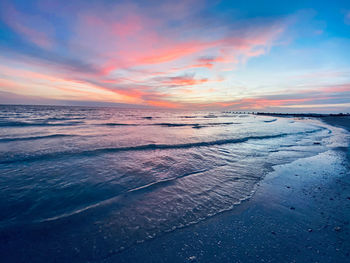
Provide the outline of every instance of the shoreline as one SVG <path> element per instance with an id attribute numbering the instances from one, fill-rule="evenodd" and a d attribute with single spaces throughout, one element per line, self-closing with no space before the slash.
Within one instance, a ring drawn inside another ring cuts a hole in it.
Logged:
<path id="1" fill-rule="evenodd" d="M 51 223 L 45 223 L 17 229 L 10 228 L 2 233 L 1 241 L 3 245 L 1 249 L 3 257 L 10 262 L 26 262 L 28 257 L 37 262 L 68 262 L 72 260 L 76 262 L 216 262 L 345 262 L 349 261 L 350 241 L 350 232 L 349 228 L 350 214 L 350 173 L 349 167 L 350 153 L 348 145 L 349 133 L 343 134 L 342 130 L 321 121 L 317 118 L 301 118 L 294 121 L 325 126 L 329 129 L 327 138 L 321 139 L 311 137 L 308 145 L 321 145 L 323 150 L 311 156 L 308 149 L 296 159 L 273 165 L 268 165 L 277 156 L 283 152 L 264 158 L 272 158 L 266 162 L 269 173 L 255 172 L 265 176 L 255 185 L 254 194 L 248 199 L 228 210 L 219 213 L 202 221 L 176 229 L 150 238 L 143 242 L 139 241 L 130 246 L 124 246 L 118 251 L 114 249 L 122 235 L 109 235 L 113 230 L 112 225 L 102 232 L 98 224 L 88 224 L 88 220 L 97 220 L 96 214 L 108 213 L 108 209 L 102 209 L 98 212 L 75 217 L 70 217 Z M 122 217 L 129 221 L 128 215 Z M 72 232 L 72 226 L 77 228 Z M 85 235 L 88 229 L 89 234 Z"/>
<path id="2" fill-rule="evenodd" d="M 273 117 L 290 118 L 307 118 L 316 119 L 320 120 L 325 123 L 335 127 L 339 127 L 344 129 L 350 132 L 350 115 L 349 113 L 345 114 L 340 113 L 338 114 L 323 114 L 301 113 L 290 113 L 292 114 L 286 113 L 261 113 L 257 112 L 252 115 L 261 116 L 269 116 Z"/>
<path id="3" fill-rule="evenodd" d="M 350 175 L 349 166 L 350 154 L 349 149 L 339 148 L 330 149 L 315 156 L 298 159 L 290 163 L 274 166 L 274 170 L 266 175 L 264 179 L 259 183 L 256 191 L 252 198 L 242 203 L 232 210 L 220 214 L 194 225 L 165 234 L 155 239 L 139 244 L 99 262 L 248 262 L 345 262 L 350 260 Z M 340 123 L 330 117 L 326 119 L 322 118 L 324 122 L 333 126 L 343 127 L 350 124 Z"/>

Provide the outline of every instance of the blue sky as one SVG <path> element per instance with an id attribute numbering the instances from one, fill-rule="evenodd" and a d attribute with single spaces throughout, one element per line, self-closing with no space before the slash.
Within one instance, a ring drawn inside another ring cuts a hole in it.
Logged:
<path id="1" fill-rule="evenodd" d="M 71 105 L 108 105 L 142 107 L 161 107 L 181 109 L 218 109 L 276 111 L 287 112 L 350 112 L 350 1 L 295 1 L 288 3 L 284 1 L 203 1 L 199 0 L 181 1 L 58 1 L 48 0 L 26 1 L 11 1 L 5 0 L 0 2 L 0 103 Z"/>

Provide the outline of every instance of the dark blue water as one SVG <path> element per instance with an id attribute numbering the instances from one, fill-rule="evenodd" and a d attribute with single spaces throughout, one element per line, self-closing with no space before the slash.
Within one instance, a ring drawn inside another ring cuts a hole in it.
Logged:
<path id="1" fill-rule="evenodd" d="M 216 112 L 191 112 L 104 108 L 33 106 L 4 106 L 0 107 L 0 236 L 2 245 L 0 251 L 4 258 L 14 258 L 9 253 L 19 248 L 18 262 L 26 262 L 27 256 L 48 249 L 48 254 L 59 262 L 75 257 L 75 262 L 98 261 L 133 245 L 185 226 L 196 223 L 224 211 L 232 209 L 253 194 L 258 182 L 271 170 L 273 165 L 285 163 L 325 151 L 332 135 L 330 128 L 318 122 L 250 115 Z"/>

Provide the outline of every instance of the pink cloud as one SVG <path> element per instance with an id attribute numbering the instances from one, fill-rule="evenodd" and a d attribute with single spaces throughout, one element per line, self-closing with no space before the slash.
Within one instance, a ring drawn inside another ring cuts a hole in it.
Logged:
<path id="1" fill-rule="evenodd" d="M 345 84 L 341 85 L 333 85 L 328 87 L 322 88 L 320 90 L 321 92 L 328 93 L 335 93 L 350 92 L 350 84 Z"/>
<path id="2" fill-rule="evenodd" d="M 307 89 L 301 90 L 300 89 L 299 94 L 304 95 L 308 94 L 312 95 L 317 98 L 318 95 L 320 95 L 324 96 L 325 94 L 334 95 L 350 92 L 350 84 L 348 83 L 344 83 L 346 84 L 331 85 L 325 86 L 319 86 Z"/>
<path id="3" fill-rule="evenodd" d="M 207 109 L 214 108 L 212 109 L 223 108 L 227 108 L 243 110 L 261 110 L 271 108 L 277 108 L 290 105 L 295 105 L 295 104 L 299 105 L 302 103 L 316 101 L 312 98 L 280 99 L 272 99 L 261 97 L 256 97 L 254 98 L 247 98 L 231 101 L 218 102 L 203 104 L 199 103 L 196 107 L 207 108 Z"/>
<path id="4" fill-rule="evenodd" d="M 188 75 L 183 75 L 185 76 L 180 76 L 164 78 L 165 79 L 161 80 L 161 83 L 165 85 L 176 86 L 191 86 L 201 84 L 208 82 L 208 79 L 206 78 L 199 79 L 195 79 L 194 76 Z"/>
<path id="5" fill-rule="evenodd" d="M 249 58 L 265 54 L 274 41 L 284 29 L 282 23 L 278 26 L 268 25 L 244 33 L 236 31 L 233 35 L 229 31 L 212 39 L 204 39 L 193 34 L 190 36 L 182 37 L 181 27 L 174 31 L 165 27 L 168 21 L 166 17 L 150 17 L 136 7 L 129 8 L 117 7 L 121 10 L 104 10 L 100 17 L 93 13 L 83 12 L 79 14 L 75 37 L 72 41 L 74 47 L 74 41 L 83 42 L 87 53 L 91 50 L 99 54 L 97 60 L 100 64 L 102 75 L 108 75 L 115 71 L 127 68 L 177 62 L 177 69 L 181 70 L 185 69 L 204 68 L 212 70 L 216 64 L 227 63 L 232 63 L 236 64 Z M 183 28 L 184 33 L 192 28 Z M 211 56 L 213 52 L 221 55 Z M 203 28 L 203 36 L 207 28 Z M 240 60 L 236 58 L 240 55 Z"/>
<path id="6" fill-rule="evenodd" d="M 181 43 L 175 44 L 165 48 L 151 50 L 151 54 L 141 58 L 138 62 L 142 64 L 151 64 L 162 63 L 176 60 L 183 57 L 191 54 L 195 54 L 209 47 L 210 44 L 193 41 L 194 42 Z"/>
<path id="7" fill-rule="evenodd" d="M 102 91 L 109 91 L 126 97 L 127 99 L 150 105 L 168 107 L 181 107 L 187 104 L 179 102 L 174 103 L 175 98 L 170 93 L 166 94 L 164 87 L 169 87 L 180 92 L 190 93 L 194 91 L 182 87 L 206 84 L 223 81 L 223 78 L 219 78 L 221 71 L 232 70 L 240 63 L 244 63 L 247 59 L 265 54 L 284 30 L 284 23 L 247 27 L 245 31 L 235 31 L 223 25 L 219 27 L 210 25 L 199 20 L 190 22 L 185 19 L 196 11 L 187 7 L 194 5 L 194 1 L 182 3 L 172 2 L 165 4 L 159 4 L 158 8 L 142 10 L 137 6 L 131 6 L 125 3 L 109 5 L 109 9 L 102 7 L 92 11 L 82 7 L 77 16 L 70 22 L 74 25 L 66 48 L 74 56 L 81 58 L 84 63 L 73 62 L 83 69 L 77 72 L 70 69 L 62 70 L 64 66 L 58 62 L 48 64 L 46 60 L 40 65 L 44 68 L 57 69 L 55 76 L 66 80 L 90 85 Z M 53 33 L 45 29 L 40 31 L 35 27 L 25 24 L 26 17 L 14 10 L 9 9 L 7 23 L 15 30 L 21 34 L 28 40 L 45 49 L 52 47 L 55 43 L 52 39 Z M 199 70 L 208 72 L 208 77 L 194 78 Z M 47 76 L 32 75 L 33 79 L 49 81 Z M 168 25 L 175 21 L 181 24 L 175 28 Z M 256 100 L 253 102 L 262 104 L 269 101 Z M 39 23 L 39 19 L 27 18 L 30 20 Z M 216 34 L 210 34 L 218 28 L 220 32 Z M 10 16 L 18 18 L 11 21 Z M 65 91 L 69 94 L 70 90 L 66 87 Z M 244 104 L 254 103 L 248 100 Z M 178 14 L 182 17 L 183 21 L 179 19 Z"/>

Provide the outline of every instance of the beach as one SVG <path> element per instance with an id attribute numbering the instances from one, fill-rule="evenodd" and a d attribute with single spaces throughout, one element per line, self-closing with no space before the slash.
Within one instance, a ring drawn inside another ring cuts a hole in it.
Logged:
<path id="1" fill-rule="evenodd" d="M 22 106 L 2 106 L 0 149 L 1 190 L 0 252 L 5 262 L 102 262 L 346 262 L 349 258 L 350 183 L 349 176 L 349 132 L 341 128 L 348 125 L 348 117 L 298 118 L 215 112 L 180 112 L 124 110 L 109 108 Z"/>
<path id="2" fill-rule="evenodd" d="M 160 1 L 124 0 L 76 0 L 72 1 L 44 0 L 0 0 L 0 263 L 193 263 L 254 263 L 259 262 L 288 263 L 350 263 L 350 1 L 257 1 L 164 0 Z"/>
<path id="3" fill-rule="evenodd" d="M 289 164 L 274 167 L 274 171 L 268 174 L 258 187 L 257 191 L 253 197 L 233 210 L 216 216 L 196 225 L 169 234 L 159 239 L 147 242 L 108 259 L 102 262 L 141 262 L 145 261 L 164 262 L 340 262 L 347 262 L 350 258 L 350 173 L 349 165 L 350 155 L 349 148 L 342 148 L 329 151 L 313 157 L 301 159 Z M 326 117 L 321 120 L 330 124 L 349 128 L 349 118 Z"/>

